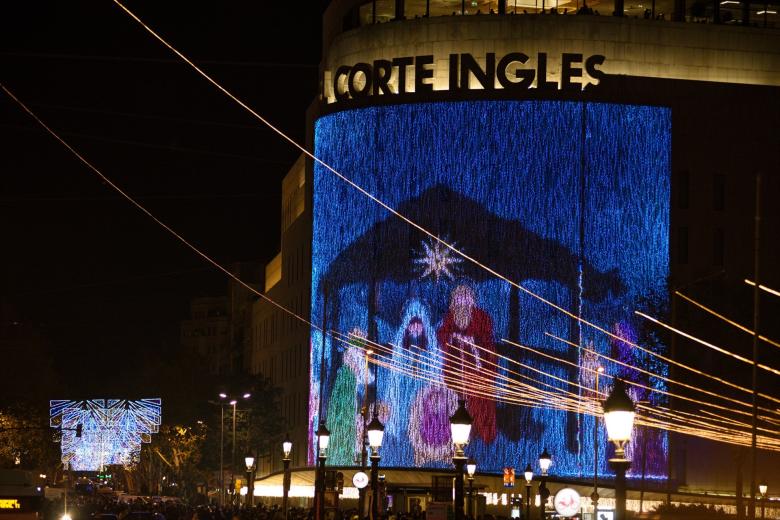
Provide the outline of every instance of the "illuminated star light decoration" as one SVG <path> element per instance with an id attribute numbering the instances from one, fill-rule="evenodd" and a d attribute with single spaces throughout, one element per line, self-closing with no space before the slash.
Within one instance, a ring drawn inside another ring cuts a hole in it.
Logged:
<path id="1" fill-rule="evenodd" d="M 443 277 L 452 280 L 459 264 L 463 262 L 463 258 L 458 256 L 440 242 L 431 238 L 430 240 L 421 242 L 422 250 L 419 257 L 414 259 L 413 263 L 421 267 L 422 272 L 420 278 L 432 277 L 438 282 Z M 453 243 L 454 247 L 458 247 L 457 244 Z"/>
<path id="2" fill-rule="evenodd" d="M 142 444 L 151 442 L 151 435 L 158 432 L 161 421 L 161 398 L 134 400 L 104 399 L 90 400 L 50 400 L 50 427 L 61 429 L 61 460 L 70 464 L 71 469 L 78 471 L 94 471 L 103 470 L 106 466 L 120 464 L 128 467 L 138 461 Z M 77 425 L 81 425 L 81 437 L 77 436 Z"/>

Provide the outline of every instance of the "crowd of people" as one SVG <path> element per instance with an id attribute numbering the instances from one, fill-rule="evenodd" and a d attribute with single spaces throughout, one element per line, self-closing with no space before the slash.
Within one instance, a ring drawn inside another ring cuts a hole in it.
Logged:
<path id="1" fill-rule="evenodd" d="M 283 510 L 277 505 L 256 504 L 250 507 L 244 506 L 221 506 L 214 504 L 191 505 L 177 499 L 136 498 L 129 500 L 109 496 L 91 495 L 69 497 L 66 511 L 72 520 L 285 520 Z M 43 512 L 42 520 L 61 520 L 65 511 L 65 505 L 62 498 L 48 501 Z M 418 508 L 409 513 L 394 513 L 390 511 L 383 514 L 384 520 L 425 520 L 425 512 Z M 331 509 L 326 512 L 326 520 L 359 520 L 358 509 L 335 510 Z M 290 507 L 287 520 L 314 520 L 314 511 L 310 508 Z"/>
<path id="2" fill-rule="evenodd" d="M 138 497 L 130 499 L 123 497 L 92 495 L 77 495 L 68 497 L 67 510 L 63 498 L 47 501 L 43 511 L 43 520 L 61 520 L 66 511 L 71 520 L 283 520 L 283 514 L 279 506 L 268 506 L 261 504 L 250 507 L 244 506 L 221 506 L 214 504 L 192 505 L 179 499 Z M 291 508 L 289 512 L 289 520 L 311 520 L 312 514 L 309 509 Z"/>

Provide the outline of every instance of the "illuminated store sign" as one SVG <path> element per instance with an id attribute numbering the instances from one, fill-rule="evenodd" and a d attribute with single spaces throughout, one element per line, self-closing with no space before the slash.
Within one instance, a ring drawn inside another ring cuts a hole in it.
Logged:
<path id="1" fill-rule="evenodd" d="M 0 499 L 0 509 L 20 509 L 21 507 L 19 500 L 15 499 Z"/>
<path id="2" fill-rule="evenodd" d="M 495 53 L 486 53 L 484 68 L 472 54 L 450 54 L 447 61 L 447 82 L 434 85 L 437 73 L 435 56 L 428 55 L 375 60 L 371 63 L 360 62 L 350 66 L 344 65 L 338 67 L 332 77 L 332 82 L 322 82 L 330 89 L 325 98 L 340 101 L 378 95 L 392 95 L 412 93 L 424 93 L 440 90 L 454 91 L 471 89 L 520 91 L 532 88 L 547 90 L 580 90 L 590 83 L 597 85 L 605 74 L 600 68 L 606 58 L 602 55 L 585 56 L 578 53 L 563 53 L 556 66 L 544 51 L 537 54 L 534 65 L 530 56 L 521 52 L 513 52 L 498 58 Z"/>

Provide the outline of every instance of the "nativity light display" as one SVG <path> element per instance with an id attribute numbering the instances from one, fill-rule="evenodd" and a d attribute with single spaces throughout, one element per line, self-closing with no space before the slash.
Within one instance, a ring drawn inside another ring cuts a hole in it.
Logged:
<path id="1" fill-rule="evenodd" d="M 50 400 L 50 427 L 61 430 L 61 451 L 62 461 L 70 463 L 70 468 L 75 471 L 103 471 L 106 466 L 119 464 L 127 466 L 137 462 L 142 444 L 151 442 L 151 435 L 158 432 L 161 421 L 161 399 L 122 400 L 118 399 L 94 399 L 90 400 Z"/>
<path id="2" fill-rule="evenodd" d="M 371 201 L 315 163 L 313 203 L 312 323 L 333 332 L 325 336 L 315 327 L 311 336 L 310 461 L 316 456 L 316 427 L 322 419 L 331 433 L 329 463 L 352 466 L 361 447 L 363 393 L 368 391 L 373 411 L 385 427 L 381 458 L 387 466 L 451 467 L 452 448 L 449 421 L 462 399 L 474 422 L 465 455 L 475 458 L 486 471 L 497 472 L 519 460 L 536 460 L 545 447 L 556 454 L 556 474 L 576 476 L 593 470 L 594 415 L 572 406 L 549 407 L 507 403 L 515 389 L 507 380 L 531 376 L 544 385 L 587 399 L 594 398 L 592 365 L 599 360 L 554 338 L 585 345 L 595 353 L 660 374 L 669 374 L 666 365 L 655 358 L 549 310 L 548 306 L 487 272 Z M 643 321 L 631 311 L 639 300 L 666 302 L 669 230 L 671 115 L 668 108 L 559 101 L 474 101 L 392 105 L 345 110 L 321 117 L 315 124 L 315 154 L 408 218 L 489 267 L 576 314 L 608 326 L 615 335 L 638 342 Z M 648 432 L 646 475 L 662 479 L 666 468 L 667 439 L 664 431 Z M 666 382 L 608 363 L 608 373 L 663 391 Z M 665 405 L 665 394 L 631 387 L 632 399 Z M 603 423 L 596 430 L 601 447 L 607 443 Z M 377 352 L 367 369 L 364 352 L 367 347 Z M 659 342 L 651 347 L 663 354 L 665 347 Z M 605 461 L 598 472 L 609 474 Z"/>

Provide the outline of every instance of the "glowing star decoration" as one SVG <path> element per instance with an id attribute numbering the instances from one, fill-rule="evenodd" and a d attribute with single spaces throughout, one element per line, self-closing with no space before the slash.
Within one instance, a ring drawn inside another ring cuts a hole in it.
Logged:
<path id="1" fill-rule="evenodd" d="M 438 282 L 441 278 L 454 279 L 454 272 L 463 259 L 455 254 L 452 250 L 433 239 L 427 241 L 423 240 L 421 244 L 422 250 L 419 257 L 414 260 L 414 264 L 422 267 L 422 272 L 420 278 L 432 277 Z M 453 246 L 458 247 L 454 242 Z"/>
<path id="2" fill-rule="evenodd" d="M 76 471 L 92 471 L 103 470 L 106 466 L 119 464 L 126 466 L 133 464 L 138 460 L 142 444 L 151 442 L 151 435 L 158 432 L 161 421 L 161 399 L 124 400 L 106 399 L 77 401 L 63 400 L 50 400 L 50 427 L 61 429 L 61 457 L 63 462 L 69 462 L 72 469 Z"/>

